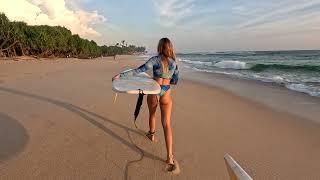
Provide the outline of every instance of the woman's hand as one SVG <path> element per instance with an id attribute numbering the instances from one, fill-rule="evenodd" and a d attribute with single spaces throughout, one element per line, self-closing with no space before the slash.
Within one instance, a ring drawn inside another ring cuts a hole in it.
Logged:
<path id="1" fill-rule="evenodd" d="M 115 75 L 112 79 L 112 81 L 119 79 L 120 79 L 120 74 Z"/>

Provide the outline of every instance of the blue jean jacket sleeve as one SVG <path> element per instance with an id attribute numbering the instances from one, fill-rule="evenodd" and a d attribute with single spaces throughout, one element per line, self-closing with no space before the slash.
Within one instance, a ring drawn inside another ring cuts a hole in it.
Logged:
<path id="1" fill-rule="evenodd" d="M 173 75 L 170 81 L 170 84 L 176 85 L 178 83 L 179 77 L 179 72 L 178 65 L 176 65 L 176 67 L 174 71 Z"/>
<path id="2" fill-rule="evenodd" d="M 155 64 L 155 60 L 154 57 L 152 58 L 150 58 L 146 63 L 135 69 L 134 69 L 120 73 L 120 77 L 131 77 L 143 72 L 145 72 L 151 69 L 152 69 L 153 65 Z"/>

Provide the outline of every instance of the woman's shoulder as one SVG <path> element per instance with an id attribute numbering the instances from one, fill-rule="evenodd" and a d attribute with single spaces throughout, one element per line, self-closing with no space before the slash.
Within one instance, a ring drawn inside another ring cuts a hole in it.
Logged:
<path id="1" fill-rule="evenodd" d="M 160 62 L 161 60 L 161 56 L 160 55 L 157 55 L 150 57 L 149 60 L 157 62 Z M 177 61 L 175 59 L 171 58 L 169 58 L 169 63 L 173 65 L 177 65 Z"/>
<path id="2" fill-rule="evenodd" d="M 149 59 L 158 58 L 160 56 L 157 54 L 151 54 L 147 55 Z"/>
<path id="3" fill-rule="evenodd" d="M 154 55 L 156 56 L 152 56 L 149 60 L 151 63 L 155 65 L 156 64 L 160 64 L 161 58 L 159 55 Z"/>
<path id="4" fill-rule="evenodd" d="M 153 55 L 155 56 L 151 56 L 150 59 L 151 60 L 160 60 L 162 58 L 158 55 Z"/>
<path id="5" fill-rule="evenodd" d="M 172 58 L 169 58 L 169 61 L 172 65 L 176 66 L 177 64 L 177 60 Z"/>
<path id="6" fill-rule="evenodd" d="M 147 61 L 147 62 L 152 63 L 156 63 L 160 60 L 159 56 L 151 56 Z"/>

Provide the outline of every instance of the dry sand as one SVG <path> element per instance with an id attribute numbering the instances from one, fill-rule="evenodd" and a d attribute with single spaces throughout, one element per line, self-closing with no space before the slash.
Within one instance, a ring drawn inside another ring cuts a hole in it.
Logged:
<path id="1" fill-rule="evenodd" d="M 0 61 L 0 179 L 189 179 L 228 179 L 227 171 L 222 157 L 227 153 L 232 155 L 254 179 L 320 179 L 320 140 L 320 125 L 283 112 L 276 112 L 265 106 L 222 90 L 191 81 L 181 80 L 178 86 L 173 90 L 174 106 L 172 117 L 175 157 L 180 162 L 181 174 L 173 176 L 165 172 L 165 145 L 159 117 L 157 121 L 157 143 L 152 143 L 143 136 L 147 128 L 147 120 L 148 114 L 145 101 L 138 122 L 139 129 L 134 128 L 132 116 L 136 100 L 136 96 L 121 94 L 113 105 L 113 93 L 111 89 L 111 77 L 125 67 L 131 67 L 138 63 L 130 60 L 134 57 L 122 56 L 120 62 L 108 58 L 92 60 L 82 60 L 70 59 L 38 61 Z"/>

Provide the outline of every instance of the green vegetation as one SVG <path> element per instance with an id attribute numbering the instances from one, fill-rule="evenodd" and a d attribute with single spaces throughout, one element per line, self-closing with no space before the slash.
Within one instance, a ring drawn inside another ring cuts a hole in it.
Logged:
<path id="1" fill-rule="evenodd" d="M 22 56 L 23 55 L 39 57 L 66 57 L 89 58 L 93 58 L 101 56 L 111 56 L 119 54 L 129 54 L 144 53 L 146 49 L 143 47 L 137 47 L 133 45 L 127 45 L 123 39 L 122 46 L 118 43 L 114 46 L 98 46 L 96 42 L 81 38 L 77 35 L 72 35 L 71 31 L 61 26 L 49 26 L 45 25 L 35 26 L 30 26 L 23 22 L 12 22 L 2 13 L 0 13 L 0 57 Z"/>
<path id="2" fill-rule="evenodd" d="M 102 54 L 104 56 L 113 56 L 119 54 L 132 54 L 141 53 L 145 53 L 146 49 L 145 47 L 137 47 L 133 45 L 127 45 L 119 46 L 118 42 L 115 46 L 101 46 Z"/>

